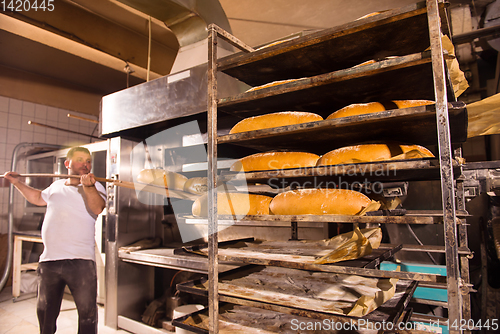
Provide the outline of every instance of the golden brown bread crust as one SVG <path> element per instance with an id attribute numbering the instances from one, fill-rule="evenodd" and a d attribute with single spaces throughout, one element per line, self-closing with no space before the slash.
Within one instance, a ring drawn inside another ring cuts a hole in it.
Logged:
<path id="1" fill-rule="evenodd" d="M 262 195 L 234 192 L 219 192 L 217 198 L 217 209 L 219 215 L 269 215 L 269 205 L 272 199 L 272 197 Z M 192 214 L 195 216 L 200 216 L 207 217 L 207 194 L 205 194 L 196 199 L 192 206 Z"/>
<path id="2" fill-rule="evenodd" d="M 319 158 L 319 156 L 315 154 L 304 152 L 265 152 L 261 153 L 257 153 L 240 159 L 231 166 L 230 171 L 244 171 L 275 170 L 289 169 L 294 168 L 311 167 L 315 166 Z"/>
<path id="3" fill-rule="evenodd" d="M 435 102 L 434 101 L 426 100 L 397 100 L 393 101 L 397 106 L 400 109 L 413 107 L 425 105 L 435 104 Z"/>
<path id="4" fill-rule="evenodd" d="M 370 103 L 365 103 L 353 104 L 349 105 L 338 110 L 328 116 L 327 119 L 334 119 L 338 118 L 371 113 L 385 111 L 385 107 L 379 102 L 368 102 Z"/>
<path id="5" fill-rule="evenodd" d="M 371 200 L 365 195 L 355 191 L 344 189 L 299 189 L 278 194 L 271 202 L 270 207 L 271 213 L 277 215 L 303 215 L 310 214 L 317 215 L 330 214 L 355 215 L 370 204 Z"/>
<path id="6" fill-rule="evenodd" d="M 294 111 L 287 111 L 283 112 L 278 112 L 269 114 L 246 118 L 239 122 L 230 130 L 230 134 L 263 129 L 310 122 L 319 121 L 324 120 L 321 116 L 314 113 Z"/>
<path id="7" fill-rule="evenodd" d="M 365 144 L 363 145 L 359 145 L 349 146 L 333 150 L 323 155 L 318 161 L 316 166 L 329 165 L 333 165 L 349 163 L 364 162 L 385 161 L 401 154 L 404 154 L 414 150 L 418 151 L 419 155 L 418 157 L 435 157 L 428 149 L 419 145 L 375 144 Z"/>
<path id="8" fill-rule="evenodd" d="M 250 92 L 271 87 L 288 83 L 296 81 L 301 79 L 284 79 L 286 80 L 281 80 L 275 81 L 259 86 L 253 87 L 247 90 L 246 92 Z"/>
<path id="9" fill-rule="evenodd" d="M 386 109 L 382 103 L 376 102 L 371 102 L 365 103 L 352 104 L 342 108 L 334 112 L 327 117 L 327 119 L 336 119 L 336 118 L 352 116 L 366 114 L 377 112 L 385 111 Z M 434 101 L 426 100 L 396 100 L 392 101 L 399 109 L 434 104 Z"/>
<path id="10" fill-rule="evenodd" d="M 141 183 L 154 185 L 177 190 L 183 190 L 185 182 L 187 181 L 187 177 L 181 174 L 174 172 L 167 171 L 160 169 L 145 169 L 140 171 L 136 178 L 137 182 Z"/>

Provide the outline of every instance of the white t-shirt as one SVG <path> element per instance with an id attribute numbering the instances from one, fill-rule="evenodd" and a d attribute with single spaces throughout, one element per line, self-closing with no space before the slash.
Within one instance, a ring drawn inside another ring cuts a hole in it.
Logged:
<path id="1" fill-rule="evenodd" d="M 86 259 L 95 261 L 95 224 L 97 216 L 88 209 L 84 199 L 83 186 L 65 185 L 66 179 L 54 181 L 49 187 L 42 191 L 42 198 L 47 204 L 46 214 L 42 226 L 41 234 L 44 246 L 44 250 L 39 259 L 40 262 L 68 259 Z M 102 197 L 106 200 L 106 192 L 104 187 L 98 182 L 94 185 Z"/>

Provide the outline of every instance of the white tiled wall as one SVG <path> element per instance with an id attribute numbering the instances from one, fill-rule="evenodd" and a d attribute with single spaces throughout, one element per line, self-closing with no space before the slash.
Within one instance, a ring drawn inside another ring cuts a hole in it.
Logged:
<path id="1" fill-rule="evenodd" d="M 0 96 L 0 175 L 11 169 L 13 149 L 20 143 L 31 142 L 68 146 L 73 146 L 87 144 L 98 140 L 77 133 L 97 136 L 98 130 L 95 123 L 67 117 L 68 112 L 74 115 L 97 120 L 96 117 L 76 112 Z M 0 187 L 0 233 L 7 233 L 8 199 L 9 187 Z M 23 208 L 22 198 L 16 193 L 14 206 L 17 211 Z M 54 129 L 28 124 L 28 120 L 58 128 Z M 16 170 L 22 172 L 26 169 L 22 164 L 17 166 Z M 75 133 L 71 133 L 57 129 L 66 129 Z"/>

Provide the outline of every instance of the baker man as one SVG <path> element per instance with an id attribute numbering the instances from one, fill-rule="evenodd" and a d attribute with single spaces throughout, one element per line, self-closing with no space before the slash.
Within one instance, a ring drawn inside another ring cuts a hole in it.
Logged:
<path id="1" fill-rule="evenodd" d="M 92 158 L 88 149 L 81 147 L 75 147 L 69 150 L 65 163 L 69 175 L 75 175 L 80 177 L 61 179 L 56 181 L 43 191 L 33 188 L 20 180 L 18 172 L 8 172 L 3 176 L 12 183 L 31 204 L 47 207 L 41 233 L 44 246 L 44 250 L 39 259 L 38 274 L 38 289 L 37 312 L 41 334 L 52 334 L 56 332 L 56 321 L 59 314 L 66 284 L 71 292 L 77 308 L 79 319 L 79 328 L 78 333 L 90 334 L 97 333 L 97 279 L 95 261 L 95 224 L 97 216 L 105 209 L 105 188 L 95 180 L 94 175 L 90 173 Z"/>

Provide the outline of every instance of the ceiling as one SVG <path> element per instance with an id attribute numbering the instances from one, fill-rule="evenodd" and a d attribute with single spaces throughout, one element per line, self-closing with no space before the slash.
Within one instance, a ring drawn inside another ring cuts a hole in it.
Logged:
<path id="1" fill-rule="evenodd" d="M 206 23 L 214 22 L 228 30 L 250 46 L 258 46 L 302 30 L 327 28 L 349 22 L 369 13 L 403 6 L 418 1 L 412 0 L 380 0 L 376 1 L 352 0 L 348 2 L 339 0 L 318 0 L 312 1 L 294 0 L 72 0 L 54 0 L 54 11 L 0 11 L 0 73 L 20 73 L 19 77 L 34 76 L 40 81 L 55 82 L 62 86 L 94 96 L 96 100 L 105 95 L 170 73 L 180 47 L 187 47 L 205 34 Z M 0 94 L 9 90 L 9 80 L 0 80 Z M 23 100 L 38 102 L 30 97 L 33 93 L 29 89 L 21 93 Z M 98 105 L 94 107 L 79 111 L 98 115 Z M 492 1 L 474 1 L 476 8 Z M 471 3 L 471 1 L 452 1 L 456 3 Z"/>

